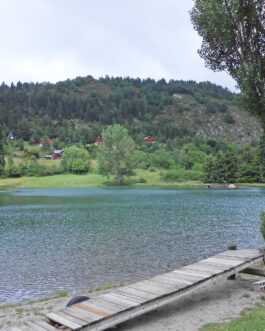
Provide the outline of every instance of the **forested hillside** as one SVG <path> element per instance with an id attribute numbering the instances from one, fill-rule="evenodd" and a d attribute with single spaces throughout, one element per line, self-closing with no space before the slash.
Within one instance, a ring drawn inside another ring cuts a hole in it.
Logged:
<path id="1" fill-rule="evenodd" d="M 0 87 L 0 120 L 3 124 L 6 133 L 10 131 L 14 132 L 16 138 L 22 138 L 33 143 L 44 137 L 55 138 L 63 142 L 75 142 L 90 143 L 98 136 L 106 125 L 119 123 L 128 128 L 135 141 L 141 141 L 145 135 L 153 135 L 161 142 L 165 142 L 169 139 L 180 138 L 186 136 L 195 136 L 219 138 L 235 142 L 248 142 L 257 141 L 261 132 L 260 127 L 254 118 L 238 106 L 236 95 L 221 87 L 208 82 L 202 83 L 197 83 L 193 81 L 169 81 L 161 80 L 157 82 L 151 79 L 111 78 L 107 77 L 98 79 L 89 76 L 83 78 L 79 77 L 73 80 L 68 80 L 54 84 L 46 83 L 19 83 L 9 86 L 3 83 Z"/>

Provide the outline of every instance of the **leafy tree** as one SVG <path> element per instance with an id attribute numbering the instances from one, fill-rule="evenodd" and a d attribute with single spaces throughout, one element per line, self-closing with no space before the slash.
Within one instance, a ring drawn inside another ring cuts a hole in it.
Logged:
<path id="1" fill-rule="evenodd" d="M 195 5 L 191 12 L 191 17 L 194 27 L 203 39 L 201 48 L 199 52 L 200 56 L 205 60 L 208 67 L 216 71 L 226 71 L 235 79 L 244 95 L 247 106 L 262 120 L 263 127 L 265 127 L 265 92 L 264 88 L 265 74 L 265 11 L 264 0 L 195 0 Z"/>
<path id="2" fill-rule="evenodd" d="M 5 163 L 4 150 L 3 137 L 2 128 L 0 124 L 0 176 L 2 176 L 4 171 Z"/>
<path id="3" fill-rule="evenodd" d="M 238 167 L 238 163 L 237 158 L 234 154 L 230 153 L 224 153 L 220 152 L 214 157 L 209 157 L 209 158 L 205 165 L 205 177 L 206 175 L 205 181 L 211 183 L 234 183 L 236 180 L 236 174 Z"/>
<path id="4" fill-rule="evenodd" d="M 67 147 L 64 152 L 63 156 L 61 160 L 61 164 L 64 170 L 64 171 L 79 174 L 88 172 L 90 169 L 90 162 L 89 155 L 86 149 L 73 145 L 74 146 Z"/>
<path id="5" fill-rule="evenodd" d="M 195 4 L 191 12 L 191 19 L 194 27 L 202 38 L 202 46 L 199 52 L 200 56 L 205 60 L 207 66 L 214 71 L 226 71 L 234 78 L 242 92 L 244 105 L 250 111 L 260 120 L 265 136 L 265 9 L 264 0 L 195 0 Z M 263 136 L 261 150 L 261 162 L 263 169 L 263 173 L 265 173 L 265 159 L 264 144 L 265 138 Z"/>
<path id="6" fill-rule="evenodd" d="M 120 185 L 124 184 L 124 178 L 132 173 L 132 168 L 133 164 L 131 158 L 135 148 L 134 140 L 129 136 L 127 129 L 122 126 L 118 124 L 113 125 L 109 126 L 103 131 L 102 136 L 104 140 L 103 144 L 99 148 L 97 155 L 98 165 L 100 173 L 108 177 L 113 176 L 115 177 L 115 181 Z"/>

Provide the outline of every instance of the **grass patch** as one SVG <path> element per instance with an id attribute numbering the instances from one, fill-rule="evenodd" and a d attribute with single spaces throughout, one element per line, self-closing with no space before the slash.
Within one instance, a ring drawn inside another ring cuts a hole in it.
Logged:
<path id="1" fill-rule="evenodd" d="M 34 304 L 39 302 L 43 302 L 55 299 L 67 297 L 69 295 L 68 291 L 64 290 L 61 290 L 59 291 L 55 294 L 56 295 L 44 297 L 36 300 L 32 300 L 27 302 L 26 304 Z"/>
<path id="2" fill-rule="evenodd" d="M 32 177 L 10 178 L 0 179 L 0 189 L 11 188 L 56 188 L 79 187 L 105 187 L 109 186 L 106 177 L 93 172 L 85 175 L 65 174 L 51 176 L 37 177 Z M 133 183 L 129 186 L 136 187 L 151 187 L 174 188 L 203 188 L 203 183 L 199 181 L 187 181 L 179 183 L 175 182 L 171 182 L 167 183 L 161 180 L 160 171 L 158 170 L 152 171 L 137 169 L 135 171 L 135 175 L 128 180 Z"/>
<path id="3" fill-rule="evenodd" d="M 244 310 L 242 313 L 240 318 L 233 321 L 229 323 L 217 323 L 205 325 L 201 330 L 202 331 L 264 331 L 265 329 L 265 309 L 263 308 L 256 308 L 252 310 Z"/>
<path id="4" fill-rule="evenodd" d="M 0 308 L 0 310 L 4 310 L 15 307 L 18 305 L 16 304 L 4 304 L 6 305 L 1 305 Z"/>

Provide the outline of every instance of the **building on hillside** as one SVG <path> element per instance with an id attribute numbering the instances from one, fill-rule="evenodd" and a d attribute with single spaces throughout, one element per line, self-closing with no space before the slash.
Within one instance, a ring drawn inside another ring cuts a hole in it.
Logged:
<path id="1" fill-rule="evenodd" d="M 54 150 L 53 153 L 53 159 L 56 160 L 60 160 L 62 158 L 64 150 L 63 149 L 61 150 Z"/>
<path id="2" fill-rule="evenodd" d="M 146 136 L 144 139 L 145 142 L 156 142 L 156 138 L 155 138 L 152 136 Z"/>
<path id="3" fill-rule="evenodd" d="M 103 143 L 104 141 L 105 140 L 101 137 L 97 137 L 95 140 L 94 145 L 99 145 Z"/>
<path id="4" fill-rule="evenodd" d="M 13 141 L 14 139 L 14 134 L 11 132 L 10 131 L 7 137 L 8 142 L 9 141 Z"/>

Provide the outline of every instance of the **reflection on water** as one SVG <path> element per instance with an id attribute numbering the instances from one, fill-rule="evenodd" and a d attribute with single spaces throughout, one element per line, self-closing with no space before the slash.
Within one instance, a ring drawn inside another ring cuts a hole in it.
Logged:
<path id="1" fill-rule="evenodd" d="M 81 189 L 53 189 L 25 190 L 0 194 L 0 304 L 16 302 L 53 294 L 62 288 L 71 292 L 107 284 L 136 280 L 172 269 L 225 249 L 228 243 L 235 242 L 242 247 L 257 247 L 264 244 L 259 234 L 258 213 L 265 208 L 265 189 L 225 190 L 172 190 L 150 189 L 107 189 L 83 188 Z"/>

